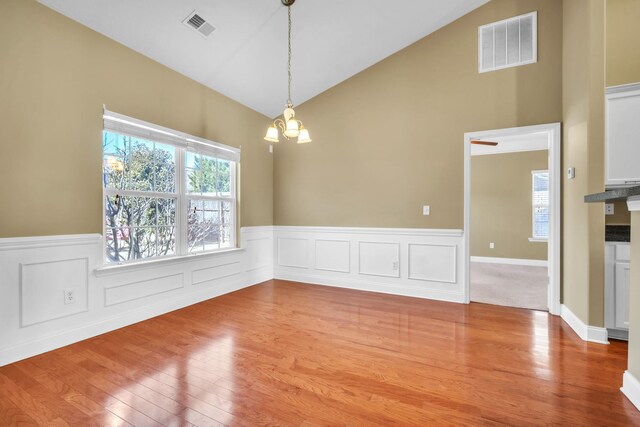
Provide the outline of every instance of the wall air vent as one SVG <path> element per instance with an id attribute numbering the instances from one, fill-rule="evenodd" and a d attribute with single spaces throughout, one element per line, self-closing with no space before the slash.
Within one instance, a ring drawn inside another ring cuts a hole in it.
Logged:
<path id="1" fill-rule="evenodd" d="M 181 22 L 196 31 L 204 37 L 208 37 L 216 28 L 211 24 L 199 14 L 193 11 Z"/>
<path id="2" fill-rule="evenodd" d="M 478 65 L 480 73 L 529 64 L 537 62 L 537 11 L 478 27 Z"/>

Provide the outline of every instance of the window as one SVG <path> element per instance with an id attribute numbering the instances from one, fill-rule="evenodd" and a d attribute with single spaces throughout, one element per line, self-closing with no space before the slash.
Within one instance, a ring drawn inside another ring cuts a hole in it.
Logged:
<path id="1" fill-rule="evenodd" d="M 549 236 L 549 175 L 547 170 L 542 171 L 532 171 L 532 238 L 535 240 L 547 240 Z"/>
<path id="2" fill-rule="evenodd" d="M 240 157 L 240 150 L 117 114 L 105 110 L 103 139 L 104 234 L 105 263 L 126 263 L 155 258 L 214 251 L 235 246 L 236 210 L 236 167 Z"/>

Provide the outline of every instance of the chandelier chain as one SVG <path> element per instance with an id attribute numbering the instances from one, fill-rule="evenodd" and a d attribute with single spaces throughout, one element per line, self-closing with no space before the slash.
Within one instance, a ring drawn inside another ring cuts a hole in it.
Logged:
<path id="1" fill-rule="evenodd" d="M 292 102 L 291 89 L 292 82 L 291 61 L 292 56 L 291 39 L 291 29 L 292 25 L 291 12 L 291 6 L 287 6 L 288 12 L 288 97 L 287 104 L 290 108 L 293 104 Z"/>

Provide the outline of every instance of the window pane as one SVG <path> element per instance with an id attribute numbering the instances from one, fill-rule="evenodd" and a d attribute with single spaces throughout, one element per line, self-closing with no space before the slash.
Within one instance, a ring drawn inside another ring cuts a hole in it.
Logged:
<path id="1" fill-rule="evenodd" d="M 129 259 L 143 259 L 152 257 L 156 255 L 156 228 L 143 228 L 137 227 L 131 229 L 131 255 Z"/>
<path id="2" fill-rule="evenodd" d="M 124 201 L 124 198 L 119 196 L 105 196 L 105 223 L 106 227 L 120 227 L 130 225 L 127 220 L 124 214 L 124 210 L 122 209 L 122 205 Z"/>
<path id="3" fill-rule="evenodd" d="M 106 229 L 105 241 L 106 239 L 106 256 L 107 262 L 119 262 L 128 261 L 130 254 L 130 229 L 127 227 L 118 228 L 118 227 L 109 228 Z"/>
<path id="4" fill-rule="evenodd" d="M 549 211 L 548 207 L 536 207 L 534 210 L 534 237 L 548 238 L 549 232 Z"/>
<path id="5" fill-rule="evenodd" d="M 187 191 L 192 194 L 200 194 L 210 196 L 223 196 L 230 197 L 232 192 L 231 189 L 231 161 L 217 159 L 213 157 L 196 154 L 188 151 L 185 156 L 185 172 L 187 187 Z"/>
<path id="6" fill-rule="evenodd" d="M 157 199 L 157 221 L 156 225 L 161 226 L 174 226 L 176 218 L 175 219 L 176 211 L 176 199 Z"/>
<path id="7" fill-rule="evenodd" d="M 107 154 L 116 155 L 122 157 L 126 157 L 127 154 L 126 149 L 125 136 L 105 131 L 103 134 L 103 152 L 106 156 Z"/>
<path id="8" fill-rule="evenodd" d="M 154 151 L 152 142 L 143 140 L 136 138 L 127 137 L 130 144 L 130 154 L 127 165 L 129 182 L 126 188 L 130 190 L 143 191 L 151 191 L 154 187 Z"/>
<path id="9" fill-rule="evenodd" d="M 220 230 L 219 226 L 215 225 L 217 226 L 212 226 L 207 229 L 204 239 L 204 251 L 214 250 L 219 248 Z"/>
<path id="10" fill-rule="evenodd" d="M 231 247 L 231 226 L 229 225 L 224 225 L 222 228 L 221 236 L 220 241 L 220 247 L 223 248 L 227 247 Z"/>
<path id="11" fill-rule="evenodd" d="M 116 189 L 121 189 L 125 188 L 126 182 L 124 169 L 125 161 L 124 157 L 113 155 L 105 155 L 103 159 L 103 184 L 105 188 Z"/>
<path id="12" fill-rule="evenodd" d="M 157 235 L 157 255 L 160 256 L 172 255 L 175 254 L 175 227 L 159 227 Z"/>
<path id="13" fill-rule="evenodd" d="M 231 202 L 225 202 L 227 201 L 223 202 L 222 203 L 222 214 L 223 220 L 221 221 L 225 224 L 228 224 L 232 222 L 231 215 Z"/>
<path id="14" fill-rule="evenodd" d="M 225 196 L 231 196 L 230 186 L 231 180 L 231 162 L 224 160 L 218 159 L 217 162 L 216 190 L 218 195 Z"/>
<path id="15" fill-rule="evenodd" d="M 207 251 L 219 248 L 221 217 L 220 208 L 221 204 L 219 201 L 203 200 L 190 200 L 188 214 L 188 246 L 189 252 Z"/>
<path id="16" fill-rule="evenodd" d="M 154 191 L 159 192 L 175 192 L 175 178 L 176 174 L 175 167 L 175 148 L 166 144 L 155 143 L 154 158 L 155 178 L 154 187 Z"/>

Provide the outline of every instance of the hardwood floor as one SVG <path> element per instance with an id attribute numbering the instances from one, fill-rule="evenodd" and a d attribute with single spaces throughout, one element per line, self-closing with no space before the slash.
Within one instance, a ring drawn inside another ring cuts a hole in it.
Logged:
<path id="1" fill-rule="evenodd" d="M 562 320 L 547 313 L 479 304 L 463 305 L 279 281 L 270 281 L 17 363 L 0 368 L 0 425 L 53 425 L 57 426 L 126 425 L 144 426 L 277 425 L 385 425 L 508 425 L 617 426 L 640 425 L 640 414 L 619 390 L 626 365 L 626 343 L 614 341 L 608 346 L 582 342 Z"/>

